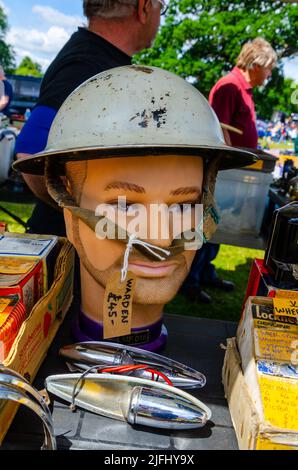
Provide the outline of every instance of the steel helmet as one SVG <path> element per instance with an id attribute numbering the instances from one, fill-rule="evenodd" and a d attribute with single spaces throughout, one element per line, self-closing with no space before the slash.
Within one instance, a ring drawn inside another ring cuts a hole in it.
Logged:
<path id="1" fill-rule="evenodd" d="M 244 166 L 252 163 L 257 159 L 253 153 L 226 145 L 218 119 L 205 97 L 193 86 L 174 74 L 158 68 L 133 65 L 115 68 L 96 75 L 83 83 L 67 98 L 59 110 L 51 127 L 46 148 L 44 151 L 18 161 L 14 164 L 15 168 L 25 173 L 44 174 L 44 164 L 46 157 L 57 164 L 62 175 L 65 161 L 94 159 L 127 156 L 180 154 L 208 157 L 220 156 L 219 170 Z"/>

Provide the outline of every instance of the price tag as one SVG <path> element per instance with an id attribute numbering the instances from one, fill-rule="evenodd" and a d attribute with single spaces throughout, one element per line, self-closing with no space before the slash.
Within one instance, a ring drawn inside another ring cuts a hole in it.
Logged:
<path id="1" fill-rule="evenodd" d="M 279 298 L 275 297 L 274 299 L 273 297 L 273 303 L 274 315 L 277 316 L 282 316 L 294 318 L 298 318 L 298 299 L 284 298 Z"/>
<path id="2" fill-rule="evenodd" d="M 298 302 L 298 291 L 290 290 L 286 290 L 279 289 L 276 293 L 276 298 L 294 299 L 296 299 Z"/>
<path id="3" fill-rule="evenodd" d="M 124 336 L 131 334 L 132 312 L 132 306 L 134 295 L 135 284 L 136 278 L 134 274 L 128 271 L 125 281 L 121 282 L 121 276 L 120 272 L 111 276 L 106 286 L 104 299 L 103 316 L 103 326 L 104 330 L 103 335 L 105 339 Z"/>

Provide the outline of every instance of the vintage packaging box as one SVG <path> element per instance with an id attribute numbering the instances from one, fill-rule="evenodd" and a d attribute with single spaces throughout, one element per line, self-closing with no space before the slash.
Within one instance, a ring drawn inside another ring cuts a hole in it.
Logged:
<path id="1" fill-rule="evenodd" d="M 258 297 L 250 297 L 247 302 L 244 314 L 239 324 L 237 332 L 237 339 L 229 339 L 223 371 L 223 381 L 228 402 L 240 449 L 289 449 L 298 450 L 298 327 L 296 318 L 285 315 L 275 315 L 273 299 Z"/>
<path id="2" fill-rule="evenodd" d="M 38 261 L 42 261 L 43 267 L 44 290 L 47 291 L 53 280 L 53 274 L 56 258 L 57 260 L 57 247 L 58 237 L 53 235 L 15 234 L 17 233 L 4 233 L 0 238 L 0 264 L 2 257 L 15 259 L 20 258 L 30 259 Z"/>
<path id="3" fill-rule="evenodd" d="M 44 281 L 44 267 L 42 261 L 32 258 L 24 257 L 0 256 L 0 296 L 15 295 L 22 301 L 26 308 L 28 315 L 34 305 L 46 292 Z"/>
<path id="4" fill-rule="evenodd" d="M 0 299 L 0 327 L 4 324 L 7 319 L 16 305 L 19 301 L 19 297 L 16 295 L 9 295 L 5 296 L 1 296 Z"/>
<path id="5" fill-rule="evenodd" d="M 10 295 L 8 296 L 0 297 L 0 358 L 6 359 L 20 329 L 22 324 L 26 318 L 26 309 L 23 303 L 19 299 L 18 295 Z"/>
<path id="6" fill-rule="evenodd" d="M 74 250 L 71 244 L 65 239 L 61 238 L 57 242 L 58 254 L 54 271 L 54 280 L 49 290 L 38 302 L 33 308 L 21 328 L 8 356 L 5 360 L 0 360 L 5 366 L 18 372 L 32 382 L 38 370 L 46 355 L 47 351 L 55 336 L 72 302 L 73 292 Z M 18 409 L 18 405 L 11 402 L 2 402 L 0 405 L 0 443 L 1 443 Z"/>

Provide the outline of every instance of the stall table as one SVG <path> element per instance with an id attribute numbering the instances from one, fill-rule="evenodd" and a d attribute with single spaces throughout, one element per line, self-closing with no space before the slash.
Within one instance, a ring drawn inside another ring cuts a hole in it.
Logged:
<path id="1" fill-rule="evenodd" d="M 207 385 L 202 389 L 192 393 L 209 406 L 212 411 L 212 417 L 205 427 L 199 429 L 183 431 L 169 431 L 140 426 L 134 427 L 126 423 L 103 417 L 79 409 L 75 412 L 70 411 L 68 405 L 55 399 L 52 403 L 53 419 L 58 449 L 63 450 L 69 449 L 104 450 L 145 450 L 149 451 L 176 450 L 185 451 L 190 450 L 237 449 L 238 447 L 221 381 L 221 372 L 224 356 L 224 349 L 220 346 L 225 343 L 227 337 L 235 336 L 236 324 L 231 322 L 173 315 L 165 315 L 165 323 L 169 332 L 169 342 L 163 354 L 197 369 L 205 374 L 207 378 Z M 2 445 L 2 450 L 23 450 L 39 449 L 43 440 L 43 432 L 41 423 L 30 410 L 21 406 Z M 64 362 L 58 355 L 58 350 L 62 346 L 73 342 L 70 333 L 70 321 L 74 313 L 72 308 L 60 329 L 34 382 L 35 387 L 40 390 L 44 388 L 44 379 L 49 375 L 68 372 Z"/>

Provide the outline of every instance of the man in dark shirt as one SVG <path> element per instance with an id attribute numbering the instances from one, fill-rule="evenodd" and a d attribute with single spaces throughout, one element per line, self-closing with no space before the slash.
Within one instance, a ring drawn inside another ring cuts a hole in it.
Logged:
<path id="1" fill-rule="evenodd" d="M 58 110 L 69 94 L 82 83 L 92 76 L 111 68 L 130 64 L 132 55 L 143 49 L 151 46 L 157 32 L 160 22 L 160 15 L 164 13 L 166 7 L 163 0 L 83 0 L 84 13 L 88 20 L 88 28 L 80 28 L 71 37 L 49 67 L 42 82 L 39 100 L 36 106 L 17 140 L 16 149 L 17 158 L 36 153 L 45 148 L 50 127 Z M 65 227 L 62 213 L 53 208 L 45 187 L 43 177 L 31 175 L 24 175 L 25 180 L 33 192 L 39 199 L 28 223 L 30 232 L 39 233 L 50 233 L 65 236 Z"/>

